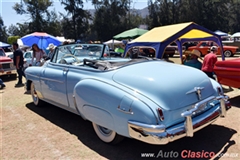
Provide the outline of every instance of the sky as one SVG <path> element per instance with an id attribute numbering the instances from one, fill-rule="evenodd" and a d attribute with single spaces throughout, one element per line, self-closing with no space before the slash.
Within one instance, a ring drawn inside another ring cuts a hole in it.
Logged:
<path id="1" fill-rule="evenodd" d="M 20 15 L 16 14 L 16 12 L 13 8 L 14 4 L 20 2 L 20 0 L 0 0 L 0 14 L 4 22 L 4 26 L 5 26 L 9 27 L 11 24 L 16 25 L 16 23 L 24 23 L 24 22 L 29 20 L 29 17 L 26 15 Z M 149 0 L 131 0 L 133 1 L 132 6 L 132 8 L 138 9 L 142 9 L 146 7 L 147 7 L 147 1 Z M 54 4 L 53 3 L 53 7 L 50 8 L 50 10 L 55 8 L 56 12 L 66 13 L 64 9 L 62 8 L 64 8 L 59 1 L 60 0 L 53 0 Z M 84 4 L 84 8 L 87 9 L 94 9 L 90 2 L 92 0 L 88 0 L 89 2 Z"/>

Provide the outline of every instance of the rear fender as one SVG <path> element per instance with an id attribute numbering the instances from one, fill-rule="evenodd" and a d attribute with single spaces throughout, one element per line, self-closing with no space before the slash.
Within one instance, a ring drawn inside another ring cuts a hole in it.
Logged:
<path id="1" fill-rule="evenodd" d="M 94 79 L 85 79 L 76 84 L 74 90 L 74 94 L 76 106 L 82 117 L 90 121 L 107 128 L 113 130 L 119 134 L 129 137 L 128 127 L 128 121 L 133 120 L 150 124 L 156 124 L 156 118 L 153 113 L 148 106 L 130 94 L 117 87 L 112 85 L 105 82 Z"/>

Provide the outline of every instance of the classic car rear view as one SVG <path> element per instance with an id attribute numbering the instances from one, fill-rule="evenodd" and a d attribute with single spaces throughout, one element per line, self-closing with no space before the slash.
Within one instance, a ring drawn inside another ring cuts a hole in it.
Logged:
<path id="1" fill-rule="evenodd" d="M 28 86 L 31 91 L 34 104 L 38 106 L 43 102 L 47 102 L 79 115 L 84 119 L 92 122 L 94 130 L 99 138 L 104 142 L 109 143 L 119 143 L 124 137 L 133 138 L 151 144 L 165 144 L 186 136 L 192 137 L 195 132 L 214 122 L 217 118 L 226 116 L 226 110 L 230 108 L 228 97 L 224 96 L 221 86 L 215 81 L 208 78 L 204 73 L 193 68 L 169 63 L 161 60 L 148 58 L 125 59 L 121 58 L 113 58 L 109 56 L 107 46 L 99 44 L 74 44 L 57 47 L 55 51 L 54 57 L 41 67 L 28 67 L 25 72 Z M 75 54 L 75 47 L 79 53 Z M 178 76 L 180 72 L 182 76 Z"/>

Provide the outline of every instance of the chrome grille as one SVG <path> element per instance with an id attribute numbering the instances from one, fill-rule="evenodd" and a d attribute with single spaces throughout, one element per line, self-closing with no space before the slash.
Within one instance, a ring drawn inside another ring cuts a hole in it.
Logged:
<path id="1" fill-rule="evenodd" d="M 2 64 L 2 68 L 5 69 L 9 69 L 10 67 L 10 63 L 4 63 L 6 64 Z"/>

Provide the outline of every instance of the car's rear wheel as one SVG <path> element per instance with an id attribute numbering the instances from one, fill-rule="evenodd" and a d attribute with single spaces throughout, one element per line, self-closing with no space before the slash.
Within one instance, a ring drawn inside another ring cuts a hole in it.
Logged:
<path id="1" fill-rule="evenodd" d="M 226 50 L 225 52 L 224 50 L 224 56 L 227 57 L 231 57 L 232 56 L 232 52 L 230 50 Z"/>
<path id="2" fill-rule="evenodd" d="M 35 106 L 39 106 L 43 105 L 43 101 L 39 99 L 39 98 L 35 89 L 35 87 L 32 81 L 31 86 L 31 93 L 33 101 L 33 104 L 34 102 Z"/>
<path id="3" fill-rule="evenodd" d="M 92 123 L 94 130 L 97 135 L 103 142 L 112 144 L 116 144 L 123 140 L 125 138 L 121 136 L 116 133 L 116 132 L 109 129 L 101 126 L 94 123 Z"/>

